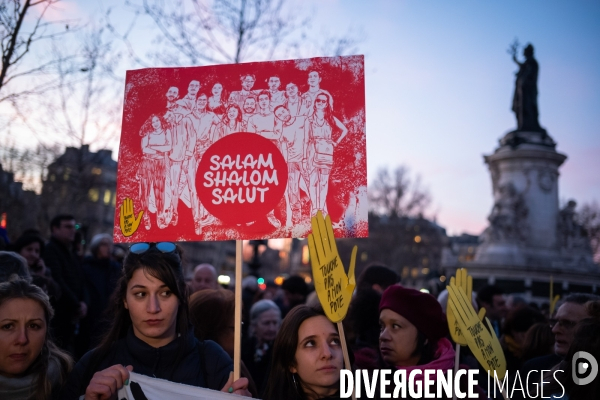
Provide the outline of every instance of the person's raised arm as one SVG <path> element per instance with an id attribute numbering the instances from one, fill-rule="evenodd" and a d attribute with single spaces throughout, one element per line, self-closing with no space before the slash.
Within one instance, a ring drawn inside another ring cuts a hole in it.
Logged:
<path id="1" fill-rule="evenodd" d="M 335 142 L 335 146 L 339 145 L 339 144 L 347 134 L 348 132 L 348 130 L 344 124 L 338 119 L 334 116 L 334 120 L 336 124 L 337 127 L 342 131 L 340 136 L 336 143 Z"/>

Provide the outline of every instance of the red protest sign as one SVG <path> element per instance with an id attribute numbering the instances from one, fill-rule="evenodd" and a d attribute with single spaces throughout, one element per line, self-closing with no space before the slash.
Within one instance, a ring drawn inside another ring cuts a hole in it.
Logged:
<path id="1" fill-rule="evenodd" d="M 310 219 L 319 211 L 331 218 L 336 237 L 363 237 L 368 235 L 367 208 L 364 60 L 362 56 L 351 56 L 184 68 L 154 68 L 127 72 L 118 172 L 114 238 L 115 242 L 256 239 L 283 237 L 306 237 L 311 231 Z"/>

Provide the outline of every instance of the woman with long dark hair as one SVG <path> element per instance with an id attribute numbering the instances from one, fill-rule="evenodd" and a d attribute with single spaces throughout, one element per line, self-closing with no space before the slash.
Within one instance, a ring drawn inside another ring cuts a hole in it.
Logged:
<path id="1" fill-rule="evenodd" d="M 314 216 L 320 210 L 324 216 L 328 214 L 326 201 L 327 197 L 329 180 L 330 173 L 333 165 L 333 156 L 334 150 L 348 133 L 348 130 L 342 122 L 333 115 L 332 102 L 331 96 L 325 91 L 319 90 L 315 97 L 312 113 L 308 118 L 305 128 L 306 136 L 308 140 L 308 154 L 307 156 L 308 168 L 310 174 L 309 193 L 311 204 L 311 216 Z M 341 133 L 338 139 L 334 141 L 333 137 L 334 129 L 340 130 Z"/>
<path id="2" fill-rule="evenodd" d="M 211 90 L 211 95 L 208 99 L 208 109 L 216 114 L 220 117 L 226 112 L 223 99 L 227 99 L 227 95 L 224 89 L 222 83 L 216 82 L 213 86 Z"/>
<path id="3" fill-rule="evenodd" d="M 243 118 L 242 112 L 239 106 L 234 103 L 230 103 L 232 104 L 227 105 L 226 111 L 221 121 L 216 128 L 216 134 L 215 141 L 220 139 L 232 133 L 239 132 L 245 132 L 247 129 L 247 125 Z"/>
<path id="4" fill-rule="evenodd" d="M 132 245 L 124 262 L 123 273 L 112 296 L 112 305 L 108 311 L 113 317 L 110 327 L 97 348 L 85 354 L 75 367 L 64 390 L 62 399 L 77 399 L 83 394 L 92 398 L 110 398 L 129 377 L 129 371 L 175 382 L 218 390 L 223 390 L 247 395 L 247 380 L 242 378 L 232 384 L 227 383 L 232 366 L 231 358 L 213 341 L 198 341 L 189 322 L 188 299 L 179 250 L 173 243 L 164 242 L 155 244 L 139 243 Z"/>
<path id="5" fill-rule="evenodd" d="M 337 327 L 324 314 L 321 310 L 302 305 L 292 309 L 286 316 L 283 321 L 274 344 L 271 372 L 267 382 L 267 388 L 264 396 L 264 400 L 303 400 L 334 399 L 339 398 L 339 389 L 340 371 L 343 367 L 343 356 Z"/>
<path id="6" fill-rule="evenodd" d="M 152 114 L 139 130 L 142 137 L 141 145 L 143 154 L 142 164 L 140 170 L 140 197 L 142 204 L 142 209 L 146 211 L 143 216 L 144 226 L 148 231 L 151 227 L 150 215 L 151 209 L 151 198 L 154 197 L 154 206 L 157 224 L 161 229 L 167 226 L 164 213 L 165 195 L 166 190 L 165 186 L 167 170 L 167 154 L 171 149 L 171 135 L 168 124 L 161 115 Z"/>
<path id="7" fill-rule="evenodd" d="M 0 398 L 8 400 L 38 400 L 57 399 L 60 389 L 73 365 L 71 357 L 56 346 L 51 340 L 49 325 L 54 312 L 50 304 L 47 294 L 40 288 L 22 279 L 0 283 Z"/>

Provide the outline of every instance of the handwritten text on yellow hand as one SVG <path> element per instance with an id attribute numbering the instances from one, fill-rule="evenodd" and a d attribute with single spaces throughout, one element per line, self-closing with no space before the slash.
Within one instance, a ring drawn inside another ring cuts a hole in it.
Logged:
<path id="1" fill-rule="evenodd" d="M 308 242 L 314 282 L 316 291 L 321 304 L 328 318 L 335 323 L 342 321 L 347 312 L 355 286 L 355 265 L 357 246 L 354 246 L 351 256 L 349 269 L 347 277 L 343 265 L 340 259 L 336 244 L 330 217 L 328 216 L 324 219 L 320 211 L 312 219 L 312 233 L 308 237 Z"/>
<path id="2" fill-rule="evenodd" d="M 144 212 L 143 210 L 139 212 L 137 218 L 135 218 L 134 211 L 133 201 L 129 198 L 125 198 L 122 205 L 120 209 L 120 227 L 123 234 L 126 237 L 133 235 L 137 230 L 142 218 Z"/>
<path id="3" fill-rule="evenodd" d="M 449 292 L 449 296 L 448 300 L 454 314 L 459 327 L 465 338 L 470 349 L 482 367 L 493 377 L 495 370 L 497 378 L 502 380 L 506 372 L 506 360 L 501 346 L 493 328 L 488 318 L 485 318 L 487 328 L 480 318 L 483 314 L 478 315 L 475 311 L 471 303 L 471 299 L 467 299 L 465 292 L 456 285 L 451 283 L 447 288 Z"/>
<path id="4" fill-rule="evenodd" d="M 450 283 L 455 285 L 465 293 L 467 299 L 472 299 L 472 277 L 467 274 L 467 270 L 463 268 L 456 270 L 456 277 L 451 277 Z M 462 334 L 455 316 L 448 301 L 446 313 L 449 329 L 452 338 L 454 342 L 463 346 L 467 346 L 467 342 L 465 337 Z"/>

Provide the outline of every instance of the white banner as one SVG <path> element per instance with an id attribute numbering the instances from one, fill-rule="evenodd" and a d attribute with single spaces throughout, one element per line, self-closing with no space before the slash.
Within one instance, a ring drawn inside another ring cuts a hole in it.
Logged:
<path id="1" fill-rule="evenodd" d="M 198 400 L 207 399 L 205 400 L 220 399 L 225 400 L 240 399 L 240 397 L 231 394 L 193 386 L 175 383 L 170 381 L 154 378 L 130 372 L 129 384 L 122 387 L 118 392 L 118 400 Z"/>

